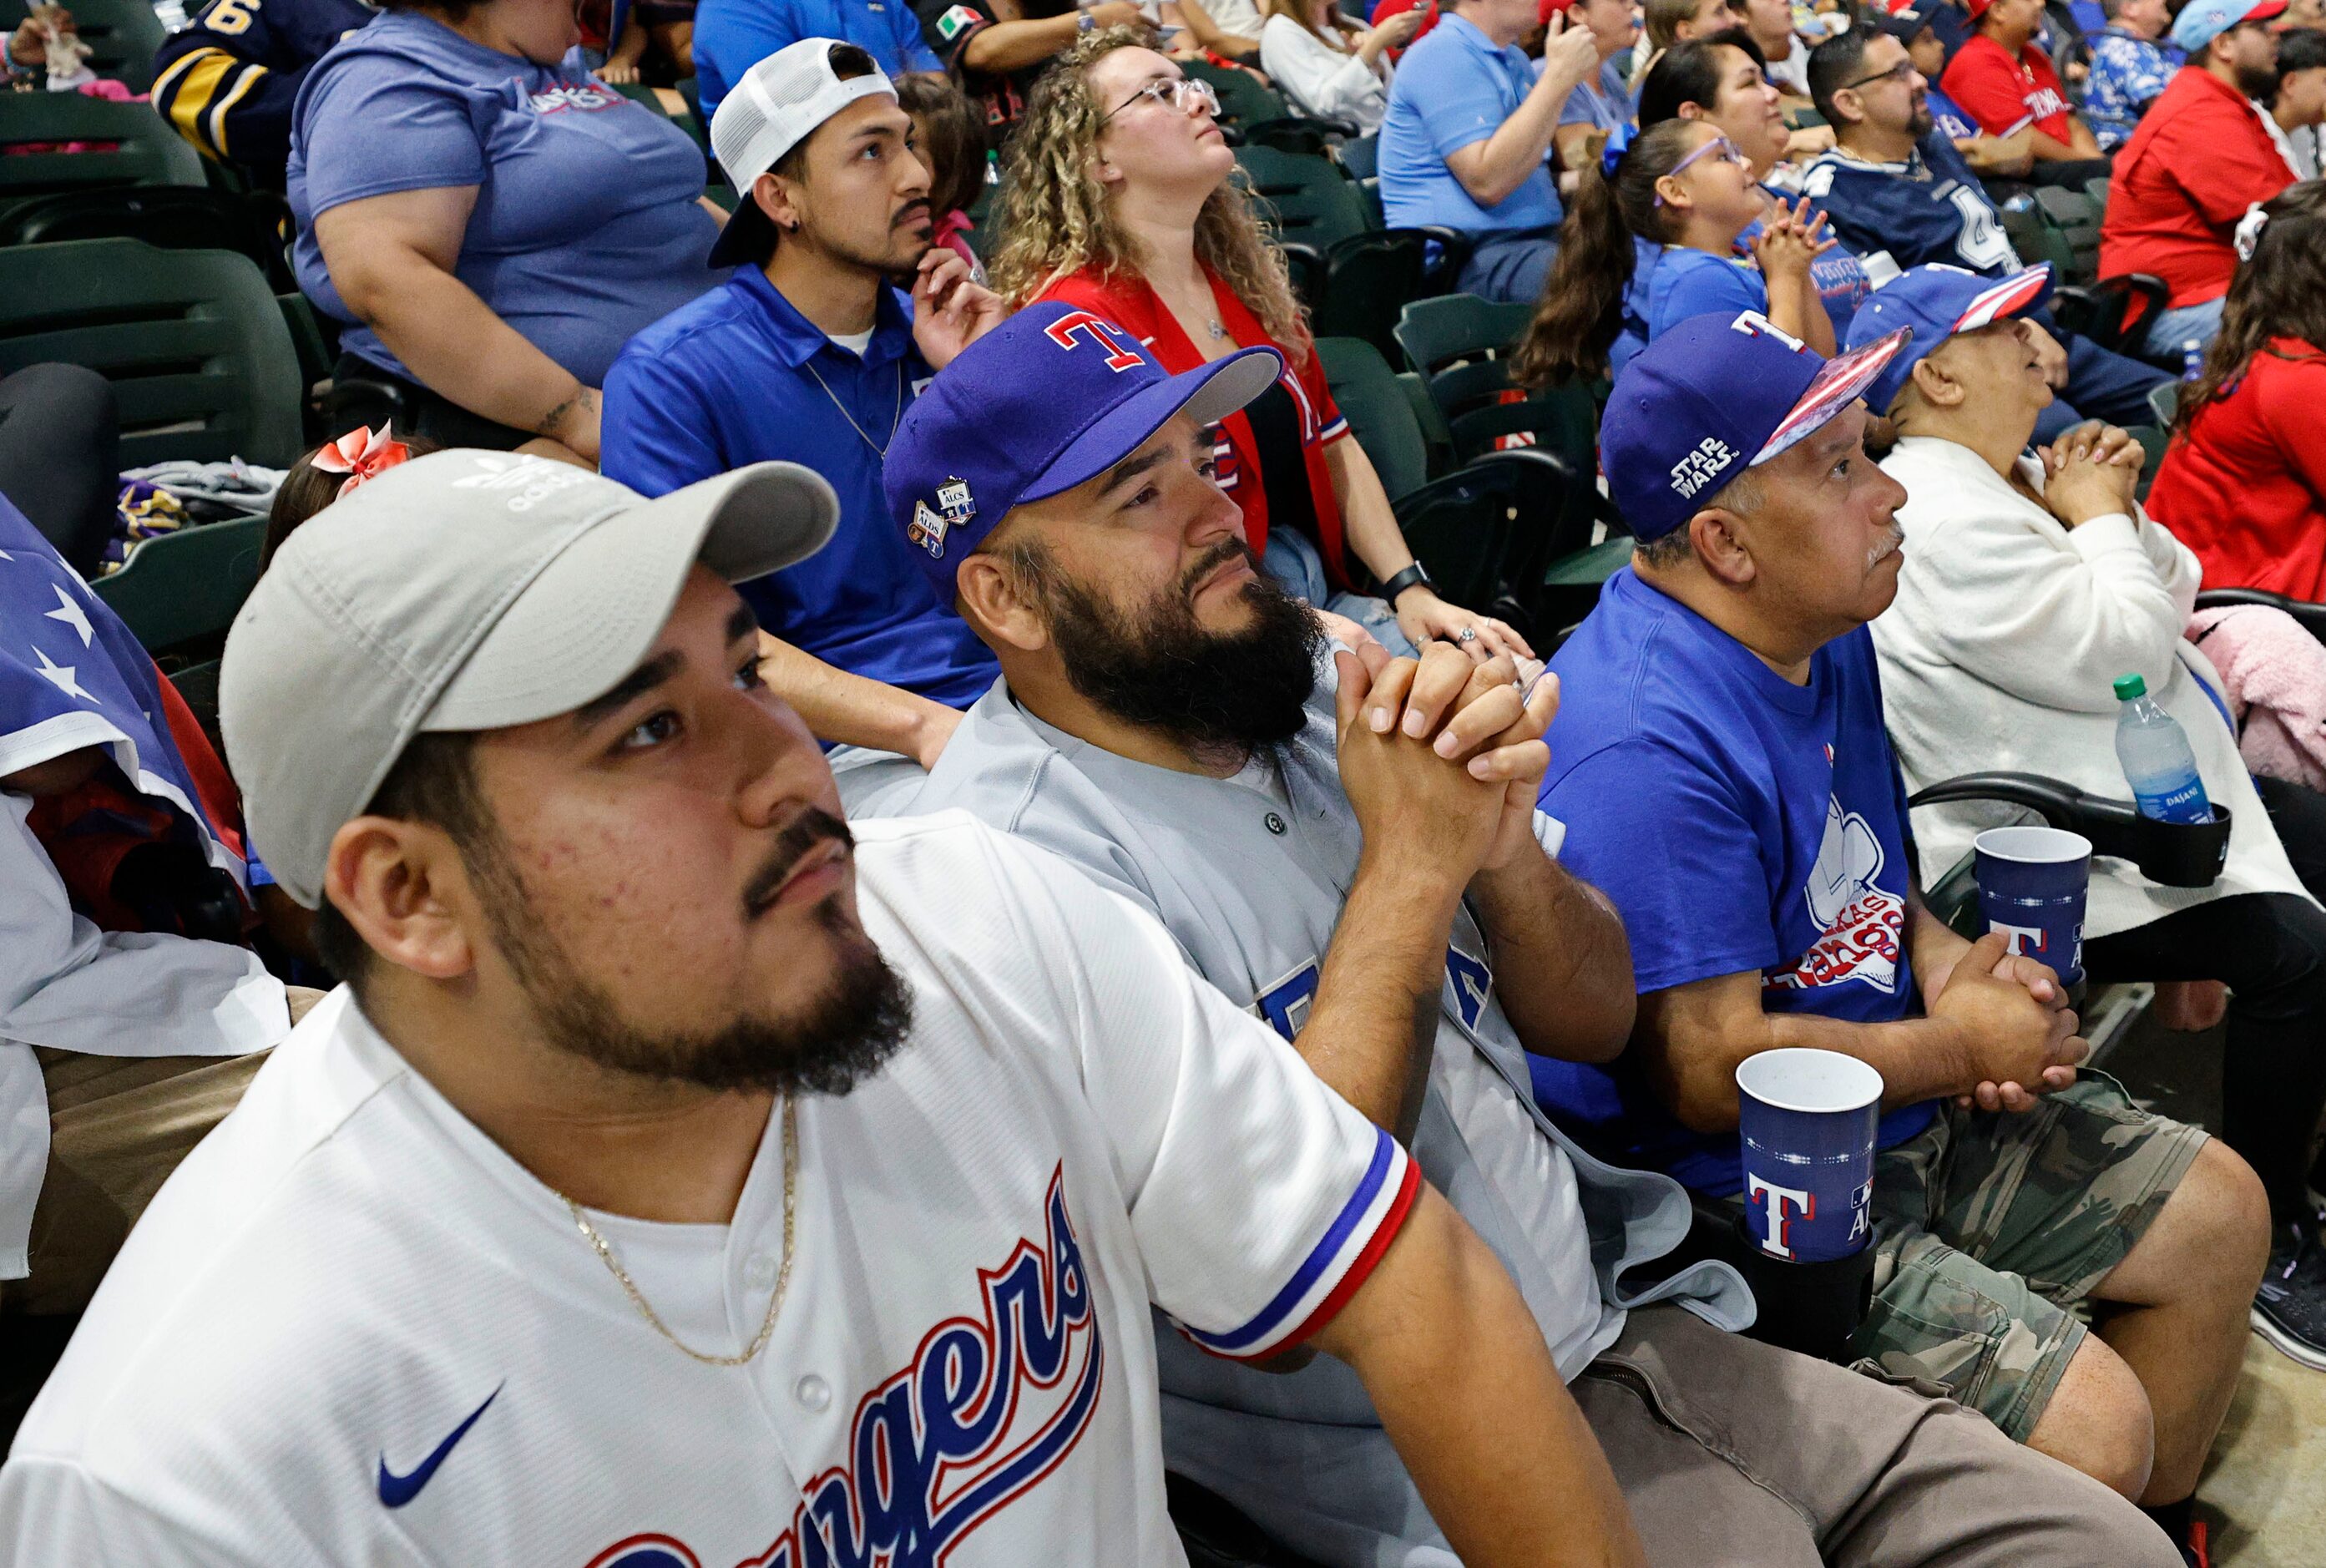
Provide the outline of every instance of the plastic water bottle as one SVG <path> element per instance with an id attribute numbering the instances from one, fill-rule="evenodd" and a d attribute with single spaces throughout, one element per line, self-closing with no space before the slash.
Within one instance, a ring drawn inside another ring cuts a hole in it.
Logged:
<path id="1" fill-rule="evenodd" d="M 2135 673 L 2117 677 L 2112 686 L 2120 704 L 2115 747 L 2141 815 L 2169 823 L 2199 824 L 2212 821 L 2212 811 L 2186 734 L 2180 724 L 2148 695 L 2143 677 Z"/>
<path id="2" fill-rule="evenodd" d="M 2184 382 L 2196 382 L 2202 375 L 2205 355 L 2204 346 L 2200 340 L 2192 338 L 2183 341 L 2182 348 Z"/>

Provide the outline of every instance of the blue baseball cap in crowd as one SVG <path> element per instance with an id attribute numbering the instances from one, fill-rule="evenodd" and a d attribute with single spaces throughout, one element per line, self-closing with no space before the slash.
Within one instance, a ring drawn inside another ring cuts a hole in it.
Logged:
<path id="1" fill-rule="evenodd" d="M 2052 266 L 2043 262 L 1999 281 L 1947 264 L 1925 264 L 1910 268 L 1873 294 L 1850 322 L 1847 336 L 1852 349 L 1903 328 L 1911 330 L 1911 341 L 1867 390 L 1869 405 L 1884 413 L 1911 375 L 1913 367 L 1952 335 L 1983 328 L 2005 319 L 2023 316 L 2040 307 L 2052 294 Z"/>
<path id="2" fill-rule="evenodd" d="M 2280 16 L 2287 8 L 2287 0 L 2191 0 L 2174 21 L 2170 34 L 2172 42 L 2185 52 L 2194 54 L 2216 37 L 2246 22 L 2267 21 Z"/>
<path id="3" fill-rule="evenodd" d="M 1088 310 L 1052 302 L 1028 306 L 985 333 L 938 374 L 907 411 L 886 453 L 882 478 L 888 506 L 946 607 L 954 604 L 956 568 L 1014 507 L 1059 494 L 1101 474 L 1132 453 L 1178 413 L 1207 425 L 1251 403 L 1277 380 L 1283 360 L 1273 348 L 1250 348 L 1182 374 L 1170 375 L 1130 331 Z"/>
<path id="4" fill-rule="evenodd" d="M 1600 428 L 1601 459 L 1614 501 L 1640 540 L 1658 538 L 1682 526 L 1738 471 L 1772 460 L 1819 428 L 1856 401 L 1903 346 L 1906 335 L 1899 332 L 1828 360 L 1754 312 L 1691 317 L 1665 331 L 1630 361 L 1617 378 Z"/>

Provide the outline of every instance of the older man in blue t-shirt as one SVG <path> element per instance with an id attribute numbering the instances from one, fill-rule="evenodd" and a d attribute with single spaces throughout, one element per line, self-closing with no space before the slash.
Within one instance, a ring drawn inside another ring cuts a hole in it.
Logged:
<path id="1" fill-rule="evenodd" d="M 1470 237 L 1475 246 L 1459 278 L 1460 289 L 1491 299 L 1531 303 L 1541 294 L 1563 214 L 1547 159 L 1562 111 L 1575 89 L 1596 73 L 1601 61 L 1593 33 L 1552 14 L 1540 72 L 1516 42 L 1538 25 L 1538 0 L 1456 0 L 1435 28 L 1407 51 L 1393 79 L 1378 145 L 1380 190 L 1388 220 L 1392 227 L 1446 227 Z"/>
<path id="2" fill-rule="evenodd" d="M 2266 1240 L 2266 1209 L 2251 1170 L 2200 1131 L 2141 1112 L 2112 1080 L 2075 1073 L 2086 1050 L 2055 975 L 1993 936 L 1968 944 L 1921 907 L 1867 623 L 1895 595 L 1904 492 L 1865 455 L 1863 390 L 1901 349 L 1898 332 L 1828 362 L 1751 313 L 1694 317 L 1658 338 L 1618 376 L 1601 434 L 1612 494 L 1639 539 L 1633 560 L 1552 664 L 1564 684 L 1541 808 L 1568 824 L 1563 863 L 1608 893 L 1625 918 L 1641 997 L 1631 1068 L 1535 1061 L 1537 1094 L 1620 1158 L 1667 1169 L 1706 1194 L 1733 1199 L 1739 1188 L 1737 1064 L 1765 1049 L 1814 1046 L 1874 1065 L 1886 1085 L 1873 1194 L 1875 1301 L 1855 1347 L 1887 1370 L 1937 1381 L 2015 1438 L 2064 1460 L 2179 1522 L 2235 1382 Z M 2087 1299 L 2101 1308 L 2089 1332 L 2070 1310 Z M 1753 1209 L 1755 1235 L 1781 1220 Z"/>

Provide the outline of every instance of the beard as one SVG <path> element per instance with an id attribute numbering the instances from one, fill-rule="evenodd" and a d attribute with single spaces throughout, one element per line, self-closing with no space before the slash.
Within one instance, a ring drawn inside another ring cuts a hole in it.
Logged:
<path id="1" fill-rule="evenodd" d="M 892 214 L 889 231 L 878 244 L 867 245 L 842 235 L 825 232 L 812 208 L 805 215 L 803 233 L 825 257 L 843 266 L 881 274 L 907 287 L 921 259 L 934 242 L 915 230 L 917 224 L 933 221 L 934 214 L 926 200 L 903 204 Z"/>
<path id="2" fill-rule="evenodd" d="M 1934 117 L 1928 105 L 1926 98 L 1918 98 L 1914 104 L 1907 128 L 1911 135 L 1918 142 L 1932 131 L 1935 124 Z"/>
<path id="3" fill-rule="evenodd" d="M 522 879 L 496 836 L 463 846 L 496 941 L 536 1015 L 545 1041 L 560 1051 L 612 1071 L 717 1090 L 844 1096 L 886 1064 L 907 1040 L 912 1019 L 911 992 L 867 934 L 846 915 L 833 894 L 814 909 L 814 917 L 836 950 L 836 961 L 820 994 L 788 1015 L 744 1013 L 709 1031 L 652 1031 L 631 1023 L 608 991 L 582 974 L 564 947 L 535 916 Z M 844 821 L 809 807 L 786 828 L 744 895 L 745 915 L 755 918 L 800 857 L 827 839 L 853 844 Z"/>
<path id="4" fill-rule="evenodd" d="M 1241 539 L 1227 539 L 1186 570 L 1173 590 L 1135 614 L 1125 614 L 1057 574 L 1039 557 L 1029 563 L 1068 681 L 1078 693 L 1122 722 L 1162 733 L 1199 758 L 1237 761 L 1290 741 L 1306 725 L 1306 705 L 1315 688 L 1323 628 L 1312 610 L 1264 575 L 1256 575 L 1237 595 L 1251 612 L 1251 624 L 1233 633 L 1209 630 L 1196 619 L 1193 601 L 1197 585 L 1220 566 L 1241 556 L 1258 572 L 1258 559 Z"/>
<path id="5" fill-rule="evenodd" d="M 2279 78 L 2274 67 L 2256 67 L 2239 65 L 2235 69 L 2239 90 L 2248 98 L 2266 105 L 2276 95 L 2279 86 Z"/>

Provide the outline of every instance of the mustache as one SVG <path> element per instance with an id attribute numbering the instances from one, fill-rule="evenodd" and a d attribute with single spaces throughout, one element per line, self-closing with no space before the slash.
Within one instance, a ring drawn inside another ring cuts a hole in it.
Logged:
<path id="1" fill-rule="evenodd" d="M 803 808 L 781 832 L 758 872 L 754 874 L 743 890 L 742 900 L 746 919 L 756 919 L 771 902 L 803 859 L 829 842 L 836 842 L 851 854 L 855 840 L 845 821 L 813 805 Z"/>
<path id="2" fill-rule="evenodd" d="M 928 200 L 922 198 L 907 201 L 892 219 L 891 229 L 904 227 L 916 221 L 928 221 L 933 219 L 933 210 Z"/>
<path id="3" fill-rule="evenodd" d="M 1890 526 L 1884 539 L 1867 551 L 1866 566 L 1869 570 L 1903 547 L 1905 536 L 1903 528 L 1893 521 Z"/>
<path id="4" fill-rule="evenodd" d="M 1241 538 L 1223 539 L 1203 555 L 1184 574 L 1179 584 L 1180 598 L 1192 600 L 1198 586 L 1205 579 L 1224 564 L 1241 557 L 1257 572 L 1260 565 L 1247 544 Z"/>

